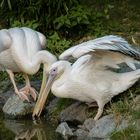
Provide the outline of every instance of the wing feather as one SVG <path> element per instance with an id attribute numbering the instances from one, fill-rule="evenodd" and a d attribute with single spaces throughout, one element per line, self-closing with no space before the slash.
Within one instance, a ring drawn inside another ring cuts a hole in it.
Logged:
<path id="1" fill-rule="evenodd" d="M 76 63 L 73 68 L 75 68 L 75 66 L 77 63 L 79 67 L 80 65 L 78 64 L 83 64 L 84 61 L 87 60 L 87 56 L 85 57 L 82 56 L 89 55 L 91 55 L 90 60 L 93 63 L 94 67 L 94 68 L 101 69 L 105 69 L 106 67 L 117 68 L 117 69 L 121 67 L 118 66 L 118 64 L 125 63 L 131 68 L 134 70 L 136 69 L 135 64 L 135 63 L 139 63 L 140 57 L 140 53 L 134 49 L 129 45 L 127 41 L 126 41 L 122 38 L 117 36 L 109 35 L 110 36 L 105 36 L 97 39 L 88 41 L 70 48 L 62 53 L 59 58 L 62 59 L 67 59 L 70 57 L 79 58 Z"/>
<path id="2" fill-rule="evenodd" d="M 1 30 L 0 31 L 0 53 L 5 50 L 10 48 L 10 46 L 12 43 L 12 39 L 8 31 L 9 30 L 3 29 Z"/>
<path id="3" fill-rule="evenodd" d="M 113 51 L 121 53 L 125 55 L 127 55 L 136 59 L 140 60 L 140 53 L 134 49 L 132 48 L 131 47 L 129 43 L 122 38 L 117 36 L 109 35 L 107 36 L 101 37 L 96 39 L 85 42 L 72 47 L 69 49 L 65 51 L 61 54 L 59 58 L 62 59 L 67 59 L 71 56 L 75 58 L 77 58 L 81 57 L 81 56 L 91 52 L 95 52 L 97 50 Z"/>

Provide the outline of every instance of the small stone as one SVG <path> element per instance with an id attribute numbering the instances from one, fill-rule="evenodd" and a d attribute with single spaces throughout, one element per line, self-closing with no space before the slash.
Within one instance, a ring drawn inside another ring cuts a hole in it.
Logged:
<path id="1" fill-rule="evenodd" d="M 3 109 L 4 114 L 8 117 L 11 118 L 22 118 L 31 114 L 32 114 L 32 113 L 35 103 L 31 102 L 32 103 L 24 102 L 15 94 L 13 94 L 7 101 L 4 106 Z"/>
<path id="2" fill-rule="evenodd" d="M 86 112 L 87 106 L 84 104 L 80 102 L 77 102 L 73 104 L 68 107 L 60 113 L 59 120 L 62 122 L 66 121 L 71 122 L 75 123 L 73 122 L 75 122 L 80 124 L 84 122 L 87 117 L 87 113 Z"/>
<path id="3" fill-rule="evenodd" d="M 66 122 L 61 123 L 58 127 L 57 126 L 56 132 L 64 136 L 73 136 L 73 133 L 71 129 Z"/>

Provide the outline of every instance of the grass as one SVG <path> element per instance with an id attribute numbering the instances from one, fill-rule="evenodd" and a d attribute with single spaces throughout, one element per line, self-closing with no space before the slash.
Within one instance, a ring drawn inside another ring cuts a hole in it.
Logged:
<path id="1" fill-rule="evenodd" d="M 118 121 L 123 118 L 124 119 L 128 120 L 128 122 L 129 126 L 125 129 L 121 131 L 112 133 L 111 138 L 113 140 L 133 140 L 139 140 L 140 138 L 140 127 L 138 123 L 140 118 L 140 109 L 139 104 L 140 100 L 140 95 L 137 91 L 137 86 L 136 85 L 134 86 L 128 90 L 118 97 L 115 98 L 117 99 L 113 99 L 114 101 L 109 105 L 107 105 L 105 114 L 106 113 L 108 114 L 112 113 Z M 138 96 L 139 98 L 137 98 Z M 116 100 L 118 101 L 115 101 Z M 139 127 L 136 127 L 137 126 Z"/>
<path id="2" fill-rule="evenodd" d="M 140 130 L 136 129 L 135 126 L 130 126 L 128 127 L 122 131 L 112 133 L 112 134 L 110 139 L 113 140 L 139 140 L 140 138 Z"/>

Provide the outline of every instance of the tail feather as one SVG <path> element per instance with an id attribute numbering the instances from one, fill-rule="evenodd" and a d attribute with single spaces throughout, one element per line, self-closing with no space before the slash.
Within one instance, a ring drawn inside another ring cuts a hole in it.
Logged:
<path id="1" fill-rule="evenodd" d="M 116 89 L 114 93 L 116 95 L 126 90 L 131 87 L 134 83 L 138 81 L 140 77 L 140 69 L 137 69 L 137 70 L 129 72 L 123 73 L 122 73 L 118 76 L 120 76 L 119 80 L 120 79 L 118 83 L 116 85 L 115 83 Z"/>

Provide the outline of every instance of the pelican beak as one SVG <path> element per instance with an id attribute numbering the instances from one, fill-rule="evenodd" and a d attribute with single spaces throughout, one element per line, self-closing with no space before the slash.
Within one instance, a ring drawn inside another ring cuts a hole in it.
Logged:
<path id="1" fill-rule="evenodd" d="M 39 96 L 34 109 L 32 116 L 34 117 L 35 116 L 39 117 L 43 109 L 48 96 L 50 90 L 54 80 L 56 76 L 56 74 L 51 75 L 53 74 L 47 74 L 48 76 L 47 83 L 45 84 L 46 86 L 43 85 L 43 86 L 40 91 Z M 43 81 L 42 83 L 44 84 Z"/>
<path id="2" fill-rule="evenodd" d="M 45 87 L 48 76 L 48 73 L 47 75 L 46 70 L 48 66 L 45 64 L 44 63 L 43 72 L 43 77 L 41 87 L 39 94 L 42 93 Z"/>

